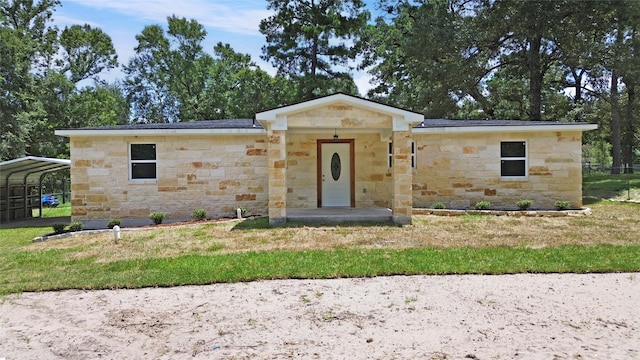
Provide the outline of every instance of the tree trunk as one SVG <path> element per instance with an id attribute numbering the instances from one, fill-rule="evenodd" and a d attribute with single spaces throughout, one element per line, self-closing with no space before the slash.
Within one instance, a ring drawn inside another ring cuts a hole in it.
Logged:
<path id="1" fill-rule="evenodd" d="M 636 95 L 635 90 L 635 83 L 627 80 L 626 83 L 628 100 L 627 100 L 625 128 L 623 146 L 622 153 L 623 151 L 623 162 L 625 165 L 625 173 L 633 173 L 633 160 L 634 156 L 633 151 L 634 147 L 635 121 L 634 123 Z"/>
<path id="2" fill-rule="evenodd" d="M 612 70 L 610 95 L 611 105 L 611 130 L 612 152 L 613 163 L 611 171 L 611 174 L 620 174 L 621 164 L 621 140 L 620 117 L 618 86 L 618 78 L 617 63 Z"/>
<path id="3" fill-rule="evenodd" d="M 528 63 L 529 71 L 529 114 L 530 120 L 538 121 L 541 120 L 541 97 L 543 76 L 542 76 L 540 56 L 541 40 L 541 36 L 537 33 L 533 38 L 529 39 L 530 48 L 529 53 L 529 65 Z"/>

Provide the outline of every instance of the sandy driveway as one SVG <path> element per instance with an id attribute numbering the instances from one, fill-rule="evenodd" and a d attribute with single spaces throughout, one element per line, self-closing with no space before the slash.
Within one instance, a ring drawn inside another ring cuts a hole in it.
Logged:
<path id="1" fill-rule="evenodd" d="M 362 279 L 265 281 L 248 283 L 131 290 L 30 293 L 0 298 L 0 359 L 121 359 L 138 358 L 159 359 L 284 359 L 288 358 L 353 359 L 640 359 L 640 273 L 628 274 L 465 276 L 403 276 Z"/>

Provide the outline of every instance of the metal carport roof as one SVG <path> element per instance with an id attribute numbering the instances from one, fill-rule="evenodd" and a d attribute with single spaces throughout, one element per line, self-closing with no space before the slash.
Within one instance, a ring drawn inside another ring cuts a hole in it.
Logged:
<path id="1" fill-rule="evenodd" d="M 40 190 L 43 176 L 49 173 L 70 168 L 71 161 L 67 159 L 48 158 L 31 156 L 27 156 L 22 158 L 0 162 L 0 185 L 3 191 L 0 191 L 0 212 L 4 213 L 0 218 L 2 221 L 30 217 L 28 216 L 27 186 L 37 184 Z M 11 187 L 25 186 L 20 198 L 11 195 Z M 11 216 L 11 210 L 18 210 Z"/>

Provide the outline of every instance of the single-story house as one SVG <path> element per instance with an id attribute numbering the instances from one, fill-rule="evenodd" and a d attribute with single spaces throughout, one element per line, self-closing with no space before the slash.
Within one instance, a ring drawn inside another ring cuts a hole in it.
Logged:
<path id="1" fill-rule="evenodd" d="M 240 206 L 254 214 L 268 215 L 272 224 L 286 223 L 289 210 L 333 207 L 390 209 L 393 221 L 399 224 L 410 224 L 413 208 L 428 207 L 439 201 L 449 208 L 472 208 L 477 201 L 489 200 L 494 208 L 514 208 L 518 199 L 532 199 L 536 208 L 552 208 L 557 199 L 569 201 L 576 207 L 582 206 L 581 140 L 583 132 L 597 128 L 594 124 L 547 122 L 478 120 L 428 120 L 421 114 L 357 97 L 339 93 L 258 113 L 254 119 L 244 119 L 115 126 L 58 130 L 55 134 L 70 138 L 71 163 L 72 219 L 91 227 L 105 227 L 109 219 L 120 218 L 124 224 L 147 223 L 150 212 L 165 212 L 170 220 L 189 219 L 193 209 L 205 209 L 210 217 L 229 216 Z"/>

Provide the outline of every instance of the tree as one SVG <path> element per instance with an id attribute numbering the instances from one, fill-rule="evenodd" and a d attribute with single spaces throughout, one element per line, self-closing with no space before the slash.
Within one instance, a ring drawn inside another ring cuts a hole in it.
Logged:
<path id="1" fill-rule="evenodd" d="M 37 77 L 43 73 L 48 63 L 55 53 L 56 45 L 57 29 L 48 25 L 55 7 L 59 5 L 59 1 L 55 0 L 27 1 L 14 1 L 0 0 L 0 120 L 0 160 L 5 160 L 23 156 L 28 152 L 31 134 L 37 123 L 41 122 L 45 116 L 44 111 L 35 94 L 38 88 Z"/>
<path id="2" fill-rule="evenodd" d="M 260 111 L 288 104 L 294 101 L 295 95 L 292 82 L 280 77 L 273 78 L 254 63 L 249 54 L 236 53 L 228 44 L 218 43 L 214 48 L 214 64 L 209 72 L 211 76 L 207 85 L 209 95 L 208 99 L 216 104 L 218 111 L 215 118 L 225 119 L 230 118 L 250 118 Z"/>
<path id="3" fill-rule="evenodd" d="M 90 25 L 86 24 L 82 26 L 78 25 L 73 25 L 64 29 L 60 37 L 60 44 L 63 51 L 60 59 L 56 61 L 57 65 L 61 67 L 60 72 L 66 74 L 71 82 L 76 83 L 82 80 L 89 79 L 96 79 L 96 76 L 101 72 L 118 66 L 117 56 L 111 38 L 100 29 L 94 29 Z"/>
<path id="4" fill-rule="evenodd" d="M 276 13 L 260 22 L 260 32 L 266 36 L 267 45 L 262 48 L 264 60 L 270 61 L 277 69 L 279 75 L 298 80 L 299 99 L 308 99 L 337 90 L 353 90 L 353 79 L 349 73 L 350 65 L 358 53 L 358 47 L 361 31 L 365 27 L 370 15 L 364 8 L 364 2 L 360 0 L 268 0 L 268 8 Z"/>
<path id="5" fill-rule="evenodd" d="M 160 25 L 146 26 L 136 38 L 139 45 L 135 48 L 136 54 L 123 69 L 126 75 L 124 85 L 128 98 L 132 105 L 134 119 L 138 122 L 174 122 L 182 119 L 199 120 L 209 118 L 212 112 L 212 108 L 202 105 L 209 103 L 205 96 L 205 88 L 209 70 L 213 63 L 212 57 L 204 52 L 201 44 L 206 35 L 204 27 L 196 21 L 173 16 L 168 18 L 168 30 L 166 34 Z"/>
<path id="6" fill-rule="evenodd" d="M 54 10 L 61 3 L 57 0 L 0 0 L 0 96 L 0 131 L 0 159 L 16 158 L 27 154 L 45 156 L 67 156 L 66 139 L 54 136 L 55 128 L 86 126 L 86 121 L 92 114 L 85 113 L 79 116 L 74 111 L 78 101 L 90 101 L 79 97 L 80 93 L 93 91 L 78 89 L 78 82 L 85 79 L 99 80 L 99 72 L 117 66 L 116 54 L 110 38 L 99 29 L 94 29 L 87 25 L 82 26 L 74 25 L 59 33 L 57 28 L 49 24 Z M 100 111 L 111 111 L 96 104 L 94 108 Z"/>

